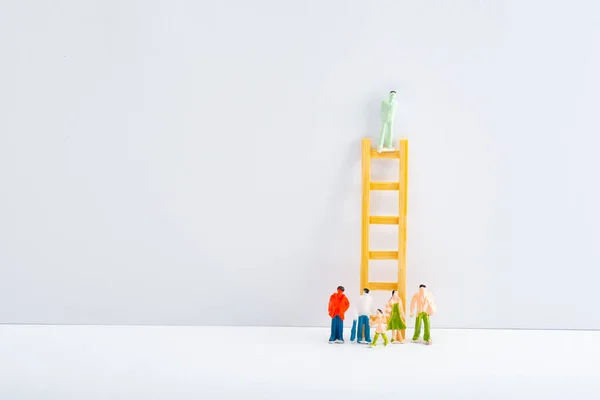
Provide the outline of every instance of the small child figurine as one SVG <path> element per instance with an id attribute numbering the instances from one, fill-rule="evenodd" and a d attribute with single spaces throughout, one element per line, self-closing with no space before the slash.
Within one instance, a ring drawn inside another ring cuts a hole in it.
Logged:
<path id="1" fill-rule="evenodd" d="M 392 331 L 392 335 L 391 339 L 392 343 L 396 344 L 400 344 L 404 342 L 401 334 L 401 330 L 406 330 L 405 319 L 405 314 L 404 309 L 401 298 L 397 295 L 397 290 L 393 290 L 392 295 L 386 305 L 386 313 L 390 316 L 388 324 L 387 329 Z"/>
<path id="2" fill-rule="evenodd" d="M 380 334 L 382 335 L 384 342 L 384 346 L 387 346 L 388 340 L 386 333 L 387 319 L 383 313 L 381 309 L 377 309 L 376 315 L 374 319 L 370 321 L 370 326 L 375 328 L 375 334 L 374 338 L 372 342 L 369 346 L 371 347 L 375 347 Z"/>
<path id="3" fill-rule="evenodd" d="M 345 290 L 343 286 L 338 286 L 336 293 L 332 294 L 330 297 L 328 308 L 328 313 L 332 319 L 331 332 L 329 343 L 337 343 L 344 344 L 343 335 L 343 325 L 344 315 L 350 305 L 349 301 L 344 294 Z"/>
<path id="4" fill-rule="evenodd" d="M 430 336 L 430 322 L 429 317 L 435 313 L 436 307 L 432 294 L 427 291 L 425 285 L 421 284 L 419 287 L 419 291 L 413 295 L 410 306 L 410 310 L 411 318 L 414 317 L 414 311 L 416 305 L 417 314 L 415 322 L 415 328 L 412 340 L 413 342 L 417 342 L 420 336 L 421 324 L 422 320 L 424 324 L 424 334 L 423 338 L 428 346 L 432 344 Z"/>

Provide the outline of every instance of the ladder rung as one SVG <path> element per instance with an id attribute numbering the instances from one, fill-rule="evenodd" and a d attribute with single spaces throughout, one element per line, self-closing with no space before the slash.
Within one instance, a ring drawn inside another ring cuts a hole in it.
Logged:
<path id="1" fill-rule="evenodd" d="M 400 157 L 400 151 L 398 150 L 383 152 L 379 153 L 377 149 L 371 149 L 371 158 L 375 158 L 394 159 L 399 159 Z"/>
<path id="2" fill-rule="evenodd" d="M 371 182 L 370 185 L 370 189 L 373 190 L 399 190 L 399 182 Z"/>
<path id="3" fill-rule="evenodd" d="M 398 251 L 370 251 L 369 254 L 369 259 L 374 260 L 397 260 L 398 258 Z"/>
<path id="4" fill-rule="evenodd" d="M 371 216 L 370 219 L 370 224 L 381 224 L 394 225 L 398 225 L 399 223 L 399 217 L 395 216 Z"/>
<path id="5" fill-rule="evenodd" d="M 370 290 L 385 290 L 390 291 L 399 289 L 398 288 L 398 283 L 396 282 L 370 282 L 369 285 Z"/>

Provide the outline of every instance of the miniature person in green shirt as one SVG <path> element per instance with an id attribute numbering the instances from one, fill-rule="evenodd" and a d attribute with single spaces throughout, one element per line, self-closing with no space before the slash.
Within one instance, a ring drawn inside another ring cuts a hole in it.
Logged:
<path id="1" fill-rule="evenodd" d="M 381 119 L 382 123 L 381 127 L 379 148 L 377 152 L 394 151 L 392 142 L 393 122 L 395 114 L 397 104 L 395 99 L 396 95 L 396 91 L 391 91 L 388 100 L 382 101 L 381 108 Z"/>

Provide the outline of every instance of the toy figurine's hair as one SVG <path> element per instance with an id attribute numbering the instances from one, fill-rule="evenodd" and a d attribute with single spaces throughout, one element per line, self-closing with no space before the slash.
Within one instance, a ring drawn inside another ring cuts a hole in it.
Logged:
<path id="1" fill-rule="evenodd" d="M 378 312 L 383 314 L 382 310 L 381 309 L 377 309 Z"/>
<path id="2" fill-rule="evenodd" d="M 365 288 L 363 289 L 364 293 L 368 293 L 367 294 L 371 291 L 367 288 Z"/>
<path id="3" fill-rule="evenodd" d="M 343 291 L 341 292 L 345 291 L 345 288 L 342 286 L 338 286 L 338 288 L 336 289 Z"/>
<path id="4" fill-rule="evenodd" d="M 389 94 L 393 93 L 397 93 L 393 90 L 389 92 L 391 93 Z"/>
<path id="5" fill-rule="evenodd" d="M 421 288 L 426 288 L 426 285 L 422 284 L 418 287 Z"/>

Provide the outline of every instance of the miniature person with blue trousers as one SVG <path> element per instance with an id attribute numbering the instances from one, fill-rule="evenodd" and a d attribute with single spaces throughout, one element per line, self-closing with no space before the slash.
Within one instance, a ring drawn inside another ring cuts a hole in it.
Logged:
<path id="1" fill-rule="evenodd" d="M 370 290 L 367 288 L 363 288 L 363 294 L 359 297 L 357 310 L 358 308 L 357 343 L 371 343 L 370 330 L 370 317 L 372 313 L 373 309 L 373 305 L 372 298 L 370 294 Z"/>
<path id="2" fill-rule="evenodd" d="M 350 304 L 347 298 L 344 294 L 345 290 L 343 286 L 338 286 L 336 293 L 332 294 L 329 301 L 328 311 L 331 318 L 332 318 L 331 333 L 329 343 L 344 343 L 343 336 L 343 327 L 344 313 L 349 309 Z"/>

